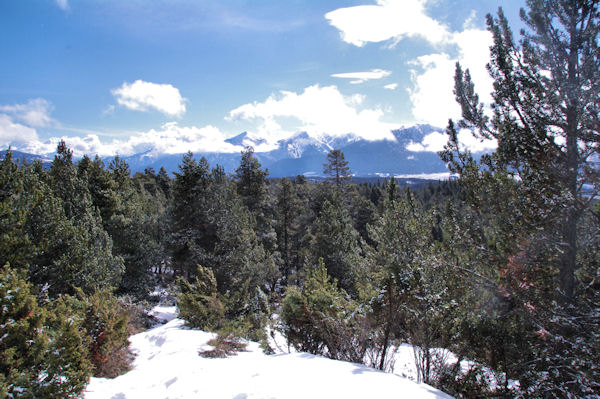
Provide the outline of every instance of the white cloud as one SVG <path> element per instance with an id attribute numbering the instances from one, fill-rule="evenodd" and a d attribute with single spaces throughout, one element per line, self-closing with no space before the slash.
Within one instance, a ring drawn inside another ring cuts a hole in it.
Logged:
<path id="1" fill-rule="evenodd" d="M 369 80 L 374 80 L 383 78 L 388 76 L 392 73 L 390 71 L 379 69 L 373 69 L 370 71 L 360 72 L 344 73 L 332 74 L 331 77 L 350 79 L 355 79 L 349 83 L 355 84 L 359 84 Z"/>
<path id="2" fill-rule="evenodd" d="M 178 89 L 169 84 L 160 84 L 139 80 L 134 81 L 136 82 L 130 83 L 124 82 L 122 86 L 111 91 L 119 104 L 131 110 L 146 111 L 153 109 L 170 116 L 180 116 L 186 111 L 185 98 L 182 97 Z"/>
<path id="3" fill-rule="evenodd" d="M 457 138 L 461 149 L 467 149 L 472 152 L 485 152 L 497 149 L 497 140 L 481 140 L 473 136 L 472 132 L 467 129 L 462 129 L 458 134 Z"/>
<path id="4" fill-rule="evenodd" d="M 426 15 L 425 10 L 426 0 L 377 0 L 377 5 L 365 5 L 338 9 L 330 12 L 325 15 L 331 25 L 337 28 L 343 41 L 360 47 L 370 42 L 380 42 L 393 40 L 392 46 L 404 38 L 417 37 L 423 38 L 433 44 L 443 43 L 449 35 L 448 29 L 442 24 Z"/>
<path id="5" fill-rule="evenodd" d="M 461 32 L 454 32 L 449 43 L 457 48 L 457 57 L 451 57 L 448 53 L 444 52 L 421 56 L 411 62 L 411 65 L 415 67 L 411 72 L 412 76 L 413 88 L 409 90 L 413 115 L 418 122 L 428 123 L 440 127 L 446 126 L 448 118 L 461 119 L 461 112 L 453 94 L 455 65 L 457 61 L 461 63 L 463 70 L 468 68 L 481 100 L 488 105 L 491 103 L 492 81 L 485 66 L 489 61 L 489 47 L 492 43 L 491 34 L 485 30 L 475 29 L 468 29 Z"/>
<path id="6" fill-rule="evenodd" d="M 454 68 L 456 60 L 452 59 L 448 54 L 442 53 L 438 54 L 432 54 L 419 57 L 411 62 L 411 66 L 417 67 L 411 71 L 413 88 L 408 90 L 412 105 L 412 113 L 417 121 L 431 124 L 438 127 L 445 127 L 450 117 L 455 118 L 460 115 L 460 108 L 455 99 L 453 93 L 453 84 Z"/>
<path id="7" fill-rule="evenodd" d="M 384 86 L 384 88 L 390 90 L 394 90 L 398 87 L 398 83 L 390 83 L 392 84 L 388 84 Z"/>
<path id="8" fill-rule="evenodd" d="M 59 141 L 64 140 L 76 156 L 81 156 L 85 154 L 98 154 L 102 156 L 125 155 L 130 155 L 150 150 L 150 154 L 177 154 L 189 151 L 196 152 L 239 152 L 241 147 L 226 143 L 224 134 L 214 126 L 197 127 L 193 126 L 188 127 L 180 126 L 175 122 L 170 122 L 162 125 L 160 129 L 152 129 L 146 132 L 140 132 L 123 141 L 117 139 L 107 143 L 102 142 L 96 134 L 89 134 L 83 137 L 77 136 L 70 137 L 66 136 L 60 137 L 54 137 L 44 142 L 33 140 L 21 149 L 25 151 L 41 154 L 54 152 Z"/>
<path id="9" fill-rule="evenodd" d="M 258 123 L 256 130 L 257 135 L 271 143 L 288 136 L 297 131 L 305 131 L 313 137 L 320 137 L 324 135 L 341 136 L 352 134 L 368 140 L 395 139 L 391 131 L 398 126 L 382 122 L 383 111 L 379 109 L 359 109 L 365 97 L 361 95 L 345 96 L 340 93 L 336 86 L 321 87 L 317 84 L 304 89 L 300 94 L 283 90 L 277 95 L 272 95 L 263 102 L 256 102 L 243 105 L 231 111 L 226 119 L 252 121 Z"/>
<path id="10" fill-rule="evenodd" d="M 30 127 L 14 122 L 11 117 L 5 114 L 0 114 L 0 146 L 4 148 L 17 143 L 24 143 L 30 141 L 34 141 L 38 139 L 36 130 Z"/>
<path id="11" fill-rule="evenodd" d="M 57 122 L 49 116 L 53 108 L 50 102 L 42 98 L 38 98 L 36 99 L 31 99 L 25 104 L 0 105 L 0 111 L 11 116 L 14 119 L 27 125 L 34 127 L 45 127 L 53 125 Z"/>
<path id="12" fill-rule="evenodd" d="M 475 27 L 476 13 L 472 11 L 464 22 L 461 31 L 451 32 L 447 26 L 427 15 L 425 11 L 425 5 L 436 0 L 376 0 L 376 4 L 337 9 L 325 15 L 329 22 L 339 30 L 342 40 L 357 46 L 362 46 L 370 42 L 378 42 L 391 41 L 392 46 L 407 38 L 422 38 L 438 48 L 438 52 L 420 56 L 410 61 L 412 86 L 408 91 L 412 105 L 411 111 L 416 122 L 427 123 L 440 127 L 445 127 L 449 118 L 460 119 L 461 113 L 453 93 L 455 64 L 458 60 L 464 69 L 469 69 L 481 101 L 487 104 L 491 104 L 492 81 L 486 69 L 486 65 L 489 61 L 489 48 L 492 43 L 492 38 L 490 32 Z M 383 87 L 392 90 L 397 89 L 397 84 L 390 84 Z"/>
<path id="13" fill-rule="evenodd" d="M 406 148 L 407 150 L 417 152 L 437 152 L 442 151 L 448 140 L 448 135 L 441 132 L 432 132 L 424 137 L 420 143 L 411 142 Z M 459 147 L 463 150 L 468 150 L 472 152 L 485 152 L 496 149 L 498 143 L 494 140 L 486 140 L 482 141 L 474 137 L 470 131 L 466 129 L 462 129 L 458 134 Z"/>
<path id="14" fill-rule="evenodd" d="M 424 151 L 435 152 L 441 151 L 448 140 L 448 138 L 446 134 L 438 132 L 432 132 L 424 137 L 422 143 L 411 143 L 406 147 L 409 151 L 422 152 Z"/>
<path id="15" fill-rule="evenodd" d="M 32 141 L 37 141 L 38 139 L 36 128 L 42 128 L 50 126 L 58 126 L 58 124 L 50 115 L 52 108 L 52 104 L 43 98 L 29 99 L 28 102 L 24 104 L 0 105 L 0 146 L 5 147 L 10 145 L 17 146 Z"/>
<path id="16" fill-rule="evenodd" d="M 56 5 L 61 9 L 64 11 L 69 11 L 70 9 L 68 2 L 68 0 L 55 0 Z"/>

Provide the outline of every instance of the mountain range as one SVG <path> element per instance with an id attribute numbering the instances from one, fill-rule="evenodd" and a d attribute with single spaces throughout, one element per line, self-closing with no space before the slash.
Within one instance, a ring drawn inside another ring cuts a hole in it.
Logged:
<path id="1" fill-rule="evenodd" d="M 411 151 L 406 148 L 412 143 L 421 143 L 426 135 L 441 130 L 428 125 L 418 125 L 392 131 L 395 140 L 370 141 L 351 135 L 340 137 L 324 136 L 320 138 L 311 137 L 305 132 L 300 132 L 287 139 L 281 140 L 269 151 L 255 153 L 264 169 L 268 169 L 270 177 L 285 177 L 300 175 L 318 177 L 323 175 L 323 165 L 327 153 L 333 148 L 342 150 L 354 176 L 359 177 L 373 177 L 431 175 L 438 179 L 440 175 L 447 172 L 447 168 L 436 153 L 423 151 Z M 132 172 L 142 171 L 151 166 L 157 171 L 163 166 L 168 172 L 176 172 L 184 154 L 158 154 L 150 149 L 144 152 L 128 156 L 121 156 L 130 166 Z M 195 158 L 205 157 L 211 166 L 220 165 L 229 173 L 233 173 L 240 163 L 240 153 L 199 153 L 194 153 Z M 245 132 L 226 140 L 228 143 L 242 147 L 246 145 L 259 146 L 265 142 L 253 138 Z M 29 162 L 35 159 L 41 159 L 43 163 L 51 162 L 52 154 L 36 155 L 13 151 L 15 159 L 24 159 Z M 107 165 L 114 157 L 102 157 Z M 5 151 L 1 151 L 1 159 Z"/>

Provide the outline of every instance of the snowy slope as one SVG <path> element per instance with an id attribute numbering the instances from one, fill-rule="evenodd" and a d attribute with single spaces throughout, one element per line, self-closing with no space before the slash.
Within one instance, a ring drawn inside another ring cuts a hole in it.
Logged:
<path id="1" fill-rule="evenodd" d="M 212 348 L 205 343 L 215 336 L 210 333 L 186 329 L 182 320 L 175 318 L 176 309 L 172 306 L 154 309 L 155 316 L 169 321 L 165 324 L 130 337 L 131 348 L 137 354 L 133 370 L 115 379 L 92 378 L 85 394 L 85 399 L 220 398 L 378 398 L 449 398 L 451 397 L 427 385 L 419 384 L 399 376 L 378 371 L 363 365 L 337 361 L 304 353 L 288 353 L 268 356 L 263 354 L 257 343 L 249 343 L 246 351 L 225 359 L 210 359 L 199 356 L 197 351 Z"/>

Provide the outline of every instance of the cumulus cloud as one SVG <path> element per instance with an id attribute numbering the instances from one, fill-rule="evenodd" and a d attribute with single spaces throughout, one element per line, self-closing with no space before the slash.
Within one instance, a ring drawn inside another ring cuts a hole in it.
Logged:
<path id="1" fill-rule="evenodd" d="M 448 140 L 448 136 L 446 134 L 439 132 L 432 132 L 424 137 L 422 141 L 419 143 L 412 142 L 406 146 L 406 150 L 417 152 L 437 152 L 442 151 Z M 463 150 L 468 150 L 472 152 L 485 152 L 496 149 L 498 143 L 494 140 L 486 140 L 482 141 L 474 137 L 470 131 L 466 129 L 462 129 L 458 134 L 459 147 Z"/>
<path id="2" fill-rule="evenodd" d="M 392 84 L 388 84 L 384 86 L 384 88 L 390 90 L 394 90 L 398 87 L 398 83 L 390 83 Z"/>
<path id="3" fill-rule="evenodd" d="M 460 108 L 455 100 L 453 92 L 455 63 L 460 62 L 464 70 L 468 68 L 482 102 L 491 104 L 492 81 L 486 69 L 486 65 L 489 61 L 489 48 L 492 43 L 492 38 L 490 33 L 475 26 L 476 14 L 473 10 L 463 24 L 462 30 L 453 32 L 444 24 L 428 16 L 425 9 L 426 4 L 436 0 L 376 0 L 376 4 L 337 9 L 325 15 L 331 25 L 339 29 L 342 40 L 357 46 L 378 42 L 390 42 L 392 47 L 402 39 L 421 38 L 435 46 L 436 52 L 423 55 L 409 61 L 412 86 L 408 91 L 412 105 L 411 111 L 415 121 L 445 127 L 449 118 L 457 119 L 461 117 Z M 397 84 L 390 84 L 383 87 L 392 90 L 397 89 Z"/>
<path id="4" fill-rule="evenodd" d="M 63 139 L 76 156 L 81 156 L 85 154 L 97 154 L 105 156 L 121 155 L 125 156 L 148 151 L 150 155 L 164 154 L 177 154 L 189 151 L 196 152 L 239 152 L 241 147 L 226 143 L 224 134 L 217 128 L 210 125 L 202 127 L 188 126 L 179 126 L 176 121 L 163 124 L 160 128 L 134 134 L 127 139 L 122 140 L 116 139 L 109 142 L 104 142 L 95 134 L 89 134 L 85 136 L 70 136 L 54 137 L 44 142 L 36 141 L 29 142 L 25 148 L 29 151 L 36 153 L 49 153 L 55 151 L 57 143 Z"/>
<path id="5" fill-rule="evenodd" d="M 448 138 L 446 134 L 438 132 L 432 132 L 424 137 L 421 143 L 416 143 L 412 142 L 406 147 L 409 151 L 422 152 L 426 151 L 435 152 L 441 151 L 447 142 Z"/>
<path id="6" fill-rule="evenodd" d="M 409 63 L 413 68 L 411 72 L 413 88 L 409 90 L 413 115 L 417 121 L 428 123 L 441 127 L 445 126 L 449 118 L 457 119 L 461 118 L 461 112 L 453 93 L 455 63 L 460 62 L 463 69 L 469 69 L 474 83 L 482 101 L 487 104 L 491 103 L 492 99 L 490 94 L 493 88 L 493 83 L 486 69 L 486 65 L 489 61 L 489 47 L 492 43 L 491 34 L 487 31 L 473 28 L 453 33 L 449 43 L 457 48 L 457 55 L 453 57 L 446 52 L 425 55 L 417 58 Z"/>
<path id="7" fill-rule="evenodd" d="M 390 71 L 379 69 L 373 69 L 370 71 L 360 72 L 344 73 L 332 74 L 331 77 L 350 79 L 354 79 L 349 83 L 354 84 L 359 84 L 369 80 L 374 80 L 383 78 L 388 76 L 392 73 Z"/>
<path id="8" fill-rule="evenodd" d="M 23 143 L 30 141 L 34 141 L 38 139 L 38 136 L 36 130 L 30 127 L 14 122 L 7 114 L 0 114 L 0 146 L 4 148 L 14 144 Z"/>
<path id="9" fill-rule="evenodd" d="M 13 119 L 30 126 L 35 127 L 45 127 L 53 125 L 57 122 L 49 116 L 53 108 L 50 102 L 42 98 L 38 98 L 36 99 L 31 99 L 25 104 L 0 105 L 0 112 L 10 115 Z"/>
<path id="10" fill-rule="evenodd" d="M 5 147 L 10 145 L 17 146 L 38 139 L 38 134 L 36 128 L 42 128 L 52 126 L 58 126 L 58 123 L 49 115 L 53 108 L 51 103 L 42 98 L 29 99 L 26 103 L 22 104 L 0 105 L 0 146 Z"/>
<path id="11" fill-rule="evenodd" d="M 229 112 L 228 120 L 241 120 L 257 122 L 261 137 L 272 143 L 297 131 L 305 131 L 313 137 L 332 136 L 343 136 L 350 133 L 368 140 L 394 139 L 391 129 L 398 127 L 381 121 L 383 114 L 382 109 L 361 109 L 361 105 L 364 99 L 362 95 L 345 96 L 334 86 L 321 87 L 317 84 L 304 89 L 302 93 L 284 91 L 270 96 L 263 102 L 255 102 L 243 105 Z"/>
<path id="12" fill-rule="evenodd" d="M 119 104 L 131 110 L 146 111 L 153 109 L 170 116 L 181 116 L 186 110 L 186 99 L 182 97 L 178 89 L 169 84 L 160 84 L 138 80 L 134 81 L 136 82 L 130 83 L 124 82 L 121 87 L 111 90 L 111 92 Z"/>
<path id="13" fill-rule="evenodd" d="M 437 44 L 445 41 L 449 35 L 447 27 L 434 19 L 426 15 L 425 10 L 426 0 L 377 0 L 377 5 L 364 5 L 338 9 L 330 12 L 325 15 L 331 25 L 337 28 L 343 41 L 360 47 L 370 42 L 380 42 L 392 40 L 392 47 L 402 39 L 418 37 L 426 40 L 433 44 Z"/>
<path id="14" fill-rule="evenodd" d="M 35 140 L 24 145 L 23 150 L 35 153 L 49 153 L 54 152 L 59 141 L 64 140 L 76 156 L 81 156 L 85 154 L 98 154 L 102 156 L 127 155 L 150 151 L 150 155 L 165 154 L 177 154 L 189 151 L 196 152 L 223 152 L 227 153 L 238 152 L 243 148 L 225 142 L 225 136 L 218 128 L 209 125 L 204 127 L 186 126 L 179 126 L 176 121 L 163 124 L 160 129 L 152 129 L 146 132 L 139 132 L 124 140 L 115 140 L 105 143 L 95 134 L 89 134 L 83 137 L 77 136 L 70 137 L 66 136 L 52 138 L 43 142 Z"/>

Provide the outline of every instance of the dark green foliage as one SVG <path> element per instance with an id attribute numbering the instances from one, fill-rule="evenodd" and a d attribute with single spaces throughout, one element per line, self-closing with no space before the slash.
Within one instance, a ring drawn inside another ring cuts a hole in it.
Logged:
<path id="1" fill-rule="evenodd" d="M 16 268 L 26 269 L 31 281 L 41 286 L 48 285 L 48 291 L 52 297 L 62 293 L 74 293 L 74 287 L 80 287 L 87 292 L 117 284 L 123 267 L 121 259 L 112 255 L 112 241 L 95 217 L 87 210 L 78 218 L 68 219 L 65 213 L 64 203 L 35 171 L 27 168 L 17 169 L 4 159 L 0 173 L 5 181 L 13 181 L 5 184 L 5 191 L 11 193 L 0 204 L 0 211 L 3 215 L 0 225 L 0 232 L 4 238 L 0 244 L 0 260 L 9 262 Z"/>
<path id="2" fill-rule="evenodd" d="M 213 221 L 213 196 L 214 192 L 211 188 L 211 178 L 208 162 L 203 158 L 197 163 L 193 158 L 192 154 L 188 153 L 183 158 L 179 173 L 175 173 L 172 196 L 172 205 L 170 209 L 170 226 L 169 247 L 172 257 L 173 269 L 178 275 L 189 276 L 193 275 L 197 264 L 210 264 L 210 254 L 214 249 L 218 239 L 216 235 L 216 226 Z"/>
<path id="3" fill-rule="evenodd" d="M 352 176 L 348 163 L 345 159 L 344 153 L 338 149 L 332 149 L 327 155 L 326 159 L 326 163 L 323 164 L 324 169 L 323 171 L 324 175 L 329 176 L 331 181 L 335 182 L 336 186 L 340 187 L 342 183 L 350 180 Z"/>
<path id="4" fill-rule="evenodd" d="M 128 314 L 117 298 L 108 291 L 100 291 L 88 296 L 79 291 L 77 299 L 71 299 L 71 306 L 78 311 L 82 320 L 82 326 L 85 330 L 85 340 L 89 353 L 89 357 L 93 365 L 94 376 L 113 378 L 129 370 L 132 357 L 128 349 Z"/>
<path id="5" fill-rule="evenodd" d="M 119 204 L 118 192 L 116 184 L 111 175 L 105 168 L 104 163 L 97 155 L 93 162 L 86 156 L 79 161 L 77 168 L 77 175 L 86 182 L 88 189 L 90 193 L 93 206 L 99 210 L 104 226 L 116 210 Z"/>
<path id="6" fill-rule="evenodd" d="M 323 259 L 329 275 L 339 281 L 340 287 L 348 292 L 356 293 L 354 285 L 357 278 L 361 272 L 361 264 L 359 240 L 359 235 L 353 227 L 352 222 L 344 206 L 340 204 L 340 199 L 336 197 L 337 202 L 331 203 L 326 200 L 321 213 L 312 226 L 312 239 L 310 244 L 312 261 L 315 265 L 319 258 Z"/>
<path id="7" fill-rule="evenodd" d="M 367 230 L 367 226 L 373 224 L 379 216 L 375 205 L 366 197 L 352 190 L 347 190 L 347 201 L 349 201 L 349 212 L 355 229 L 359 234 L 362 240 L 372 244 Z"/>
<path id="8" fill-rule="evenodd" d="M 237 186 L 237 191 L 243 202 L 251 212 L 255 213 L 262 205 L 266 195 L 266 177 L 269 172 L 261 170 L 261 165 L 255 155 L 253 147 L 246 147 L 241 154 L 240 166 L 236 169 L 235 178 Z"/>
<path id="9" fill-rule="evenodd" d="M 178 280 L 179 289 L 180 291 L 177 296 L 177 301 L 180 317 L 184 319 L 189 326 L 209 331 L 214 331 L 223 325 L 224 319 L 225 309 L 222 303 L 217 297 L 217 283 L 213 273 L 210 269 L 198 265 L 195 279 L 192 283 L 181 277 Z"/>
<path id="10" fill-rule="evenodd" d="M 152 267 L 162 262 L 165 256 L 163 242 L 166 233 L 165 218 L 165 198 L 161 191 L 157 188 L 155 180 L 152 176 L 145 175 L 141 177 L 137 176 L 128 184 L 118 192 L 119 204 L 114 213 L 106 223 L 106 228 L 114 241 L 113 253 L 123 258 L 125 269 L 118 291 L 142 297 L 154 288 L 154 280 L 152 274 Z"/>
<path id="11" fill-rule="evenodd" d="M 162 166 L 157 175 L 156 178 L 158 186 L 162 191 L 164 195 L 167 199 L 170 199 L 171 195 L 172 186 L 172 182 L 168 174 L 164 168 Z"/>
<path id="12" fill-rule="evenodd" d="M 301 201 L 298 197 L 294 185 L 289 180 L 284 178 L 280 182 L 280 188 L 275 205 L 278 223 L 276 229 L 278 240 L 278 247 L 282 255 L 283 264 L 282 271 L 283 277 L 287 279 L 288 276 L 296 264 L 293 259 L 297 257 L 298 248 L 295 244 L 295 237 L 297 236 L 299 228 L 297 219 L 301 212 Z"/>
<path id="13" fill-rule="evenodd" d="M 467 313 L 469 326 L 460 332 L 467 340 L 471 331 L 480 331 L 481 337 L 474 338 L 485 346 L 477 354 L 494 367 L 521 381 L 518 394 L 543 397 L 585 396 L 597 392 L 600 385 L 597 353 L 592 350 L 598 339 L 598 291 L 585 289 L 591 282 L 589 271 L 599 266 L 587 256 L 595 250 L 598 224 L 592 226 L 588 221 L 595 218 L 590 198 L 598 192 L 598 95 L 600 88 L 600 60 L 597 52 L 600 29 L 600 16 L 597 1 L 529 0 L 521 15 L 529 30 L 524 30 L 520 44 L 516 43 L 501 9 L 496 19 L 488 15 L 488 27 L 494 38 L 489 69 L 494 82 L 492 118 L 484 114 L 469 73 L 457 65 L 455 79 L 455 94 L 464 114 L 457 128 L 471 128 L 478 137 L 495 138 L 498 142 L 498 151 L 476 162 L 469 153 L 460 151 L 455 124 L 449 123 L 450 142 L 442 156 L 460 176 L 469 209 L 461 210 L 470 220 L 462 224 L 467 233 L 459 233 L 474 245 L 456 256 L 456 266 L 474 282 L 470 285 L 484 294 L 475 303 L 483 309 Z M 495 320 L 488 321 L 482 314 L 493 314 Z M 583 194 L 586 186 L 591 190 L 591 197 Z"/>
<path id="14" fill-rule="evenodd" d="M 416 201 L 412 193 L 407 190 L 405 198 L 388 204 L 382 217 L 370 232 L 376 244 L 376 250 L 372 254 L 372 260 L 379 280 L 377 283 L 379 294 L 375 304 L 377 316 L 384 328 L 384 348 L 389 345 L 386 341 L 399 336 L 409 341 L 415 347 L 415 357 L 419 380 L 426 383 L 431 383 L 435 377 L 433 348 L 442 346 L 443 331 L 450 329 L 453 304 L 448 291 L 448 280 L 450 276 L 441 246 L 433 233 L 437 219 L 434 211 L 425 212 Z M 383 357 L 387 356 L 384 350 Z"/>
<path id="15" fill-rule="evenodd" d="M 284 331 L 289 343 L 299 350 L 327 356 L 334 359 L 356 362 L 363 362 L 365 354 L 370 344 L 368 334 L 363 327 L 365 320 L 365 311 L 337 287 L 336 281 L 331 281 L 322 259 L 320 259 L 318 267 L 313 270 L 302 288 L 294 287 L 288 287 L 282 306 L 282 320 L 284 327 Z"/>
<path id="16" fill-rule="evenodd" d="M 24 398 L 57 397 L 72 398 L 79 397 L 89 379 L 91 368 L 87 356 L 87 351 L 82 338 L 78 319 L 62 300 L 58 300 L 45 306 L 38 305 L 31 284 L 27 282 L 24 274 L 13 269 L 7 263 L 0 271 L 0 342 L 0 393 L 7 397 Z"/>

